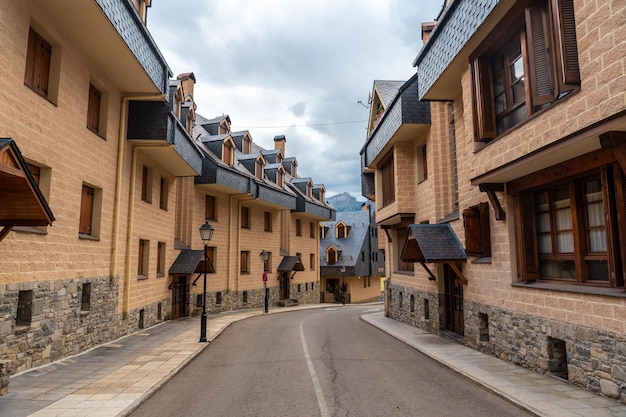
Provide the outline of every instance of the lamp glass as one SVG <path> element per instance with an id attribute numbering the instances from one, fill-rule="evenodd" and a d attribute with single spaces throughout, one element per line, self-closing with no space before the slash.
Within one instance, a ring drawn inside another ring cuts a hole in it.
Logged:
<path id="1" fill-rule="evenodd" d="M 269 252 L 268 252 L 264 250 L 260 253 L 260 257 L 264 263 L 265 262 L 268 260 L 269 256 Z"/>
<path id="2" fill-rule="evenodd" d="M 210 241 L 213 238 L 214 228 L 207 222 L 201 226 L 199 230 L 202 241 L 206 243 Z"/>

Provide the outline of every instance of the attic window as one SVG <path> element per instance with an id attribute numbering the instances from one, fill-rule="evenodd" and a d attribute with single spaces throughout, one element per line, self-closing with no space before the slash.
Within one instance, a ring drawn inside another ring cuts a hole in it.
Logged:
<path id="1" fill-rule="evenodd" d="M 293 161 L 291 165 L 291 176 L 293 177 L 297 177 L 297 165 L 295 161 Z"/>
<path id="2" fill-rule="evenodd" d="M 223 145 L 223 162 L 231 166 L 233 165 L 234 152 L 233 147 L 231 142 L 227 141 L 225 141 Z"/>
<path id="3" fill-rule="evenodd" d="M 327 249 L 326 254 L 326 260 L 327 264 L 331 265 L 336 263 L 338 259 L 337 252 L 333 247 L 331 247 Z"/>
<path id="4" fill-rule="evenodd" d="M 276 183 L 279 187 L 283 188 L 284 186 L 284 173 L 283 171 L 279 169 L 276 173 Z"/>
<path id="5" fill-rule="evenodd" d="M 260 158 L 259 157 L 256 161 L 255 166 L 255 174 L 256 178 L 262 180 L 264 176 L 264 164 L 262 159 Z"/>
<path id="6" fill-rule="evenodd" d="M 320 230 L 320 239 L 324 239 L 325 237 L 326 227 L 325 227 L 322 225 L 319 226 Z"/>
<path id="7" fill-rule="evenodd" d="M 347 233 L 345 224 L 341 223 L 338 223 L 336 226 L 336 235 L 338 239 L 344 239 L 347 237 Z"/>
<path id="8" fill-rule="evenodd" d="M 308 198 L 312 198 L 312 185 L 309 181 L 309 183 L 307 183 L 306 191 L 306 195 Z"/>
<path id="9" fill-rule="evenodd" d="M 242 153 L 247 154 L 249 154 L 250 153 L 251 143 L 250 139 L 248 137 L 244 136 L 242 142 Z"/>

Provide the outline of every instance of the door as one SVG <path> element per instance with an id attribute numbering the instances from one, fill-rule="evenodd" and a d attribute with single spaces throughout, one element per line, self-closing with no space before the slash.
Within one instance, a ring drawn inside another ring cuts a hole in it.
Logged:
<path id="1" fill-rule="evenodd" d="M 288 272 L 281 272 L 280 278 L 280 282 L 279 295 L 280 300 L 289 299 L 290 297 L 290 287 L 289 276 Z"/>
<path id="2" fill-rule="evenodd" d="M 444 265 L 445 301 L 445 319 L 446 329 L 460 335 L 464 335 L 463 299 L 463 287 L 457 274 L 447 265 Z"/>
<path id="3" fill-rule="evenodd" d="M 172 287 L 172 319 L 175 319 L 183 317 L 187 317 L 189 315 L 188 304 L 189 292 L 188 294 L 187 276 L 181 276 L 176 279 L 176 281 Z"/>

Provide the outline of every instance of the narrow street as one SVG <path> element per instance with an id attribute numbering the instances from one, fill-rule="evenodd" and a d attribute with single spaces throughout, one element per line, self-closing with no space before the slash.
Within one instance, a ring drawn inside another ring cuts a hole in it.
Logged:
<path id="1" fill-rule="evenodd" d="M 326 309 L 256 317 L 232 325 L 193 361 L 131 415 L 135 417 L 160 415 L 175 416 L 456 416 L 524 416 L 528 414 L 359 319 L 360 315 L 381 308 L 369 306 L 334 306 Z"/>

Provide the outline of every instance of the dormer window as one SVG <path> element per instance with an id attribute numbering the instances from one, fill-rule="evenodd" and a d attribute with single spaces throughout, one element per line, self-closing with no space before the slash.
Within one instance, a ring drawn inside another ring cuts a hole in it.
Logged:
<path id="1" fill-rule="evenodd" d="M 339 222 L 336 226 L 336 237 L 339 239 L 343 239 L 347 238 L 347 230 L 346 226 L 343 222 Z"/>
<path id="2" fill-rule="evenodd" d="M 230 127 L 227 120 L 225 119 L 224 119 L 220 122 L 218 130 L 218 134 L 228 134 L 230 131 Z"/>
<path id="3" fill-rule="evenodd" d="M 256 159 L 255 166 L 255 175 L 257 179 L 262 180 L 264 177 L 264 163 L 263 159 L 260 157 Z"/>
<path id="4" fill-rule="evenodd" d="M 246 136 L 244 136 L 242 140 L 242 153 L 247 154 L 249 154 L 251 150 L 251 140 Z"/>
<path id="5" fill-rule="evenodd" d="M 329 247 L 326 252 L 326 261 L 328 265 L 335 264 L 338 260 L 338 254 L 337 250 L 333 247 Z"/>
<path id="6" fill-rule="evenodd" d="M 173 108 L 172 110 L 178 120 L 180 120 L 181 112 L 182 97 L 181 90 L 180 88 L 177 88 L 175 94 L 174 92 L 173 101 Z"/>
<path id="7" fill-rule="evenodd" d="M 283 171 L 279 169 L 276 174 L 276 183 L 279 187 L 283 188 L 284 186 L 284 173 Z"/>
<path id="8" fill-rule="evenodd" d="M 306 195 L 308 198 L 312 198 L 312 184 L 309 182 L 308 181 L 306 188 Z"/>
<path id="9" fill-rule="evenodd" d="M 295 160 L 291 163 L 291 176 L 293 177 L 297 177 L 297 164 Z"/>
<path id="10" fill-rule="evenodd" d="M 229 165 L 230 166 L 232 166 L 234 162 L 234 147 L 231 141 L 224 141 L 223 148 L 223 159 L 222 157 L 223 162 Z"/>

